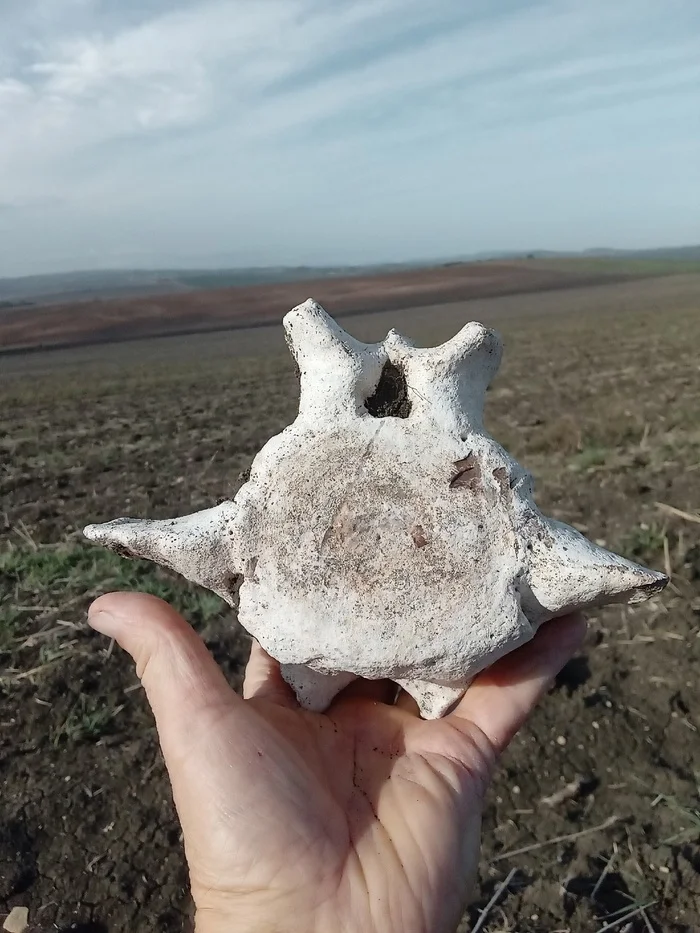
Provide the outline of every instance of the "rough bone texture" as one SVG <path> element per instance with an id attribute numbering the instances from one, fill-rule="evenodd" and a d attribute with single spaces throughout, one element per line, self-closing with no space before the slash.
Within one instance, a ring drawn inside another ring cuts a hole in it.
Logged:
<path id="1" fill-rule="evenodd" d="M 289 312 L 283 324 L 300 373 L 301 393 L 298 418 L 258 453 L 248 480 L 233 501 L 185 518 L 158 522 L 124 519 L 85 528 L 86 537 L 126 554 L 158 561 L 231 600 L 241 578 L 239 620 L 282 665 L 282 672 L 304 707 L 324 711 L 339 691 L 357 677 L 394 679 L 415 697 L 425 718 L 441 717 L 456 703 L 475 674 L 532 637 L 540 623 L 574 609 L 616 601 L 641 601 L 662 589 L 668 579 L 592 544 L 572 528 L 542 516 L 533 501 L 531 477 L 483 430 L 484 393 L 500 364 L 501 344 L 495 333 L 474 322 L 466 325 L 451 341 L 434 348 L 416 348 L 393 330 L 382 344 L 364 345 L 348 335 L 311 299 Z"/>

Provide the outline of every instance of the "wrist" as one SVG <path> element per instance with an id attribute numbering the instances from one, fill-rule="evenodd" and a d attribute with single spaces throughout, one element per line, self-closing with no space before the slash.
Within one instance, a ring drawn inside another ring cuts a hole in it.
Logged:
<path id="1" fill-rule="evenodd" d="M 341 928 L 329 918 L 322 919 L 307 909 L 300 909 L 299 905 L 275 903 L 253 903 L 248 896 L 240 898 L 232 898 L 230 902 L 219 907 L 198 908 L 195 913 L 194 933 L 333 933 Z M 364 928 L 361 933 L 372 933 Z"/>
<path id="2" fill-rule="evenodd" d="M 282 933 L 282 927 L 275 924 L 269 919 L 264 919 L 260 916 L 248 912 L 231 910 L 226 912 L 204 912 L 197 910 L 195 917 L 194 933 Z"/>
<path id="3" fill-rule="evenodd" d="M 195 917 L 194 933 L 315 933 L 318 928 L 315 921 L 301 922 L 299 916 L 294 916 L 292 912 L 284 919 L 263 914 L 252 914 L 246 911 L 232 911 L 225 914 L 208 915 L 198 911 Z M 323 933 L 334 933 L 332 926 L 326 926 Z"/>

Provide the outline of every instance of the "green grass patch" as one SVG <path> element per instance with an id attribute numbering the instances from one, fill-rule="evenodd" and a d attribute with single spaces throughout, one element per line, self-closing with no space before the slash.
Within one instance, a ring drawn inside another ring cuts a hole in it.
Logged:
<path id="1" fill-rule="evenodd" d="M 89 741 L 95 741 L 110 731 L 113 720 L 123 707 L 112 708 L 99 699 L 93 698 L 84 694 L 80 694 L 65 720 L 53 732 L 52 740 L 54 747 L 62 742 L 69 743 L 77 743 Z"/>
<path id="2" fill-rule="evenodd" d="M 0 654 L 9 650 L 12 645 L 20 635 L 27 615 L 27 612 L 22 612 L 14 608 L 8 603 L 4 604 L 0 601 Z"/>
<path id="3" fill-rule="evenodd" d="M 86 602 L 103 592 L 118 590 L 145 592 L 160 597 L 171 604 L 195 626 L 202 625 L 226 611 L 228 607 L 219 597 L 176 576 L 149 562 L 122 558 L 113 552 L 75 542 L 54 546 L 41 546 L 35 550 L 25 546 L 9 546 L 0 552 L 0 650 L 7 649 L 8 645 L 21 634 L 26 635 L 27 620 L 42 612 L 69 619 L 84 610 Z"/>
<path id="4" fill-rule="evenodd" d="M 641 524 L 623 537 L 620 546 L 621 552 L 630 558 L 644 562 L 646 559 L 650 559 L 662 552 L 664 545 L 664 533 L 660 526 L 654 523 L 650 525 Z"/>
<path id="5" fill-rule="evenodd" d="M 572 461 L 575 469 L 582 471 L 605 465 L 610 455 L 610 451 L 604 447 L 591 445 L 584 448 L 576 454 Z"/>
<path id="6" fill-rule="evenodd" d="M 672 258 L 668 257 L 648 258 L 637 258 L 595 256 L 591 257 L 570 257 L 539 260 L 541 265 L 576 272 L 586 272 L 603 274 L 648 277 L 688 274 L 700 272 L 700 260 L 694 258 Z"/>

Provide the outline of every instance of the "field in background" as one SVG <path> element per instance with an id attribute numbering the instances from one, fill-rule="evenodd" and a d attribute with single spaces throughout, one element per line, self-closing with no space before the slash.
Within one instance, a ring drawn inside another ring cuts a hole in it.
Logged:
<path id="1" fill-rule="evenodd" d="M 330 266 L 226 266 L 202 268 L 154 268 L 77 270 L 72 272 L 27 275 L 13 278 L 0 277 L 0 312 L 11 307 L 70 303 L 90 300 L 150 295 L 162 295 L 206 289 L 220 289 L 349 276 L 375 276 L 387 273 L 405 273 L 420 269 L 480 263 L 488 261 L 509 262 L 526 259 L 580 261 L 594 268 L 610 270 L 631 263 L 634 271 L 655 270 L 655 274 L 679 274 L 683 272 L 700 271 L 700 246 L 683 246 L 639 250 L 593 249 L 578 254 L 546 250 L 485 253 L 409 262 Z"/>
<path id="2" fill-rule="evenodd" d="M 149 337 L 242 329 L 250 325 L 277 326 L 285 312 L 310 296 L 333 308 L 335 316 L 355 316 L 362 313 L 473 300 L 486 297 L 560 290 L 666 275 L 694 274 L 700 271 L 700 261 L 663 259 L 543 258 L 446 264 L 442 266 L 333 275 L 328 272 L 289 279 L 247 283 L 238 287 L 212 287 L 216 277 L 200 279 L 202 290 L 190 291 L 180 281 L 177 294 L 149 294 L 133 297 L 75 301 L 43 307 L 22 306 L 0 309 L 0 355 L 32 348 L 66 346 L 83 346 Z"/>
<path id="3" fill-rule="evenodd" d="M 480 931 L 596 931 L 631 912 L 629 930 L 683 931 L 700 928 L 700 697 L 697 690 L 700 614 L 700 276 L 688 275 L 360 315 L 344 322 L 361 339 L 377 340 L 395 325 L 418 343 L 438 343 L 471 318 L 498 327 L 507 343 L 503 367 L 488 396 L 487 424 L 494 435 L 534 472 L 541 507 L 615 550 L 672 573 L 672 584 L 659 599 L 636 608 L 611 607 L 595 615 L 583 653 L 566 668 L 544 704 L 508 751 L 488 799 L 481 875 L 463 930 L 470 930 L 502 881 L 511 877 Z M 189 907 L 179 832 L 151 718 L 131 667 L 119 651 L 86 630 L 83 614 L 92 597 L 111 588 L 143 588 L 173 601 L 197 627 L 234 684 L 239 685 L 248 639 L 220 600 L 151 566 L 87 547 L 78 531 L 84 523 L 125 514 L 167 516 L 204 507 L 235 490 L 241 473 L 266 439 L 293 419 L 299 392 L 279 327 L 0 358 L 0 776 L 0 916 L 16 903 L 29 906 L 32 929 L 112 933 L 134 929 L 178 933 L 187 928 Z"/>

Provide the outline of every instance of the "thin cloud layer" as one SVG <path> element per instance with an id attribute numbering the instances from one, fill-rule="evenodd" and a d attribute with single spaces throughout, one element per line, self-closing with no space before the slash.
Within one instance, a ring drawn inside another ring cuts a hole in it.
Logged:
<path id="1" fill-rule="evenodd" d="M 0 25 L 0 275 L 81 266 L 379 261 L 504 248 L 578 248 L 605 243 L 635 246 L 700 240 L 700 11 L 695 0 L 608 0 L 535 2 L 442 0 L 432 5 L 419 0 L 236 0 L 113 2 L 106 0 L 4 0 Z"/>

